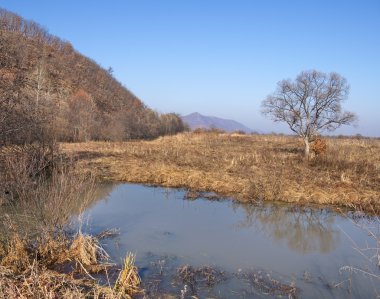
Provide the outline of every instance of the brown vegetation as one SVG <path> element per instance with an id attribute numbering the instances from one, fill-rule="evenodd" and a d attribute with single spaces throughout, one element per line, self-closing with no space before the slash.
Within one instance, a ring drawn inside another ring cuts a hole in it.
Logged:
<path id="1" fill-rule="evenodd" d="M 141 292 L 140 286 L 141 280 L 138 274 L 138 270 L 135 265 L 135 255 L 129 253 L 124 260 L 123 267 L 119 274 L 114 286 L 113 290 L 118 294 L 135 294 Z"/>
<path id="2" fill-rule="evenodd" d="M 108 275 L 108 271 L 117 274 L 118 268 L 108 262 L 108 255 L 101 247 L 99 239 L 112 235 L 113 231 L 107 231 L 96 237 L 80 234 L 68 233 L 65 229 L 70 217 L 83 211 L 93 198 L 94 179 L 86 173 L 79 173 L 70 159 L 61 155 L 53 145 L 47 146 L 38 143 L 21 146 L 0 147 L 0 290 L 0 298 L 128 298 L 140 290 L 140 280 L 132 259 L 119 273 L 129 273 L 126 277 L 114 284 L 115 279 Z M 93 274 L 101 273 L 108 278 L 108 284 L 102 286 Z"/>
<path id="3" fill-rule="evenodd" d="M 182 265 L 177 270 L 177 279 L 183 284 L 188 285 L 193 293 L 198 285 L 203 285 L 207 287 L 211 287 L 222 282 L 226 280 L 226 275 L 223 271 L 213 268 L 209 266 L 204 266 L 197 268 L 195 268 L 189 265 Z"/>
<path id="4" fill-rule="evenodd" d="M 226 196 L 231 196 L 241 201 L 278 200 L 289 202 L 329 204 L 358 209 L 375 209 L 378 213 L 380 205 L 380 141 L 375 139 L 340 139 L 330 138 L 326 140 L 327 146 L 320 154 L 308 161 L 303 161 L 303 145 L 299 138 L 284 136 L 247 135 L 208 133 L 187 133 L 169 137 L 162 137 L 153 141 L 139 141 L 119 143 L 97 142 L 78 144 L 62 144 L 62 150 L 79 156 L 82 169 L 93 170 L 101 179 L 153 184 L 171 187 L 183 187 L 198 191 L 213 191 Z"/>
<path id="5" fill-rule="evenodd" d="M 260 294 L 269 294 L 280 298 L 282 297 L 286 297 L 290 299 L 297 298 L 299 291 L 296 287 L 294 283 L 286 284 L 281 282 L 275 278 L 271 277 L 270 273 L 266 273 L 262 271 L 253 271 L 247 272 L 239 273 L 239 276 L 244 280 L 248 282 L 252 287 L 254 289 Z"/>
<path id="6" fill-rule="evenodd" d="M 70 217 L 81 212 L 87 205 L 93 196 L 94 178 L 88 173 L 77 174 L 73 161 L 60 154 L 56 146 L 47 146 L 40 144 L 30 144 L 32 145 L 0 147 L 0 203 L 0 212 L 12 215 L 12 219 L 17 228 L 17 232 L 28 233 L 26 229 L 30 231 L 43 231 L 61 228 L 66 224 Z"/>
<path id="7" fill-rule="evenodd" d="M 139 99 L 123 86 L 112 76 L 112 72 L 102 68 L 95 62 L 77 52 L 70 43 L 50 34 L 43 28 L 34 22 L 26 20 L 17 15 L 0 8 L 0 145 L 17 143 L 22 144 L 44 139 L 48 136 L 52 139 L 64 141 L 111 140 L 121 140 L 141 138 L 154 138 L 161 135 L 177 133 L 184 130 L 184 125 L 178 115 L 173 113 L 165 114 L 160 114 L 146 107 Z"/>
<path id="8" fill-rule="evenodd" d="M 15 234 L 7 243 L 2 243 L 0 258 L 0 298 L 128 298 L 132 295 L 141 292 L 139 279 L 136 267 L 130 266 L 127 270 L 123 269 L 120 273 L 130 273 L 123 281 L 118 280 L 113 288 L 109 281 L 107 285 L 100 285 L 92 275 L 93 273 L 106 272 L 114 266 L 108 263 L 104 251 L 94 237 L 79 234 L 72 238 L 61 235 L 53 237 L 49 236 L 32 241 Z"/>

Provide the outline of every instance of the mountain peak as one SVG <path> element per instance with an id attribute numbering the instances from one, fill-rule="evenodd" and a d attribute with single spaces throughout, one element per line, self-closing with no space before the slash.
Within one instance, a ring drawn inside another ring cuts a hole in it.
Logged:
<path id="1" fill-rule="evenodd" d="M 250 134 L 253 130 L 240 123 L 236 121 L 228 119 L 225 119 L 213 116 L 205 116 L 197 112 L 192 113 L 181 117 L 184 123 L 185 123 L 193 130 L 199 128 L 209 129 L 214 128 L 220 129 L 229 132 L 239 131 L 243 131 Z"/>

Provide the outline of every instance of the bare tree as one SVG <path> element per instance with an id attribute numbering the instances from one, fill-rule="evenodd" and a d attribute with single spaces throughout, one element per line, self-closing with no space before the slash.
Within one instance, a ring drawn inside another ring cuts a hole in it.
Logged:
<path id="1" fill-rule="evenodd" d="M 37 66 L 35 74 L 36 78 L 36 84 L 35 88 L 36 98 L 36 109 L 38 109 L 40 102 L 41 95 L 41 91 L 42 91 L 45 79 L 44 80 L 45 72 L 44 67 L 42 63 L 41 63 Z"/>
<path id="2" fill-rule="evenodd" d="M 275 92 L 267 97 L 262 103 L 262 113 L 269 116 L 276 122 L 284 122 L 288 124 L 289 128 L 303 139 L 305 146 L 305 157 L 309 156 L 310 143 L 314 141 L 316 136 L 325 130 L 332 131 L 341 126 L 350 124 L 354 122 L 356 118 L 355 114 L 348 112 L 342 110 L 341 103 L 346 100 L 349 92 L 349 86 L 345 78 L 336 73 L 327 74 L 313 70 L 303 72 L 297 76 L 296 81 L 286 80 L 280 81 Z"/>
<path id="3" fill-rule="evenodd" d="M 68 114 L 69 112 L 68 118 L 73 130 L 73 141 L 89 141 L 93 132 L 94 122 L 96 111 L 96 106 L 91 97 L 87 92 L 82 89 L 80 89 L 69 99 L 68 103 L 69 109 Z"/>

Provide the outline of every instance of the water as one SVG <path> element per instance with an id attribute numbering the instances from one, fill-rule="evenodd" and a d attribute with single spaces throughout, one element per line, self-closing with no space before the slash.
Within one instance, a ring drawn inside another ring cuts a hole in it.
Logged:
<path id="1" fill-rule="evenodd" d="M 104 245 L 114 261 L 120 262 L 128 251 L 136 253 L 136 260 L 148 294 L 153 298 L 159 298 L 161 294 L 173 294 L 177 298 L 181 298 L 181 289 L 184 299 L 196 294 L 200 298 L 272 298 L 281 295 L 287 299 L 289 293 L 277 289 L 295 286 L 297 290 L 296 297 L 304 298 L 375 298 L 380 279 L 341 269 L 346 266 L 358 267 L 379 276 L 379 269 L 355 250 L 354 245 L 361 247 L 374 245 L 371 237 L 360 228 L 354 220 L 324 209 L 303 209 L 283 204 L 250 205 L 237 203 L 230 200 L 212 201 L 206 199 L 184 200 L 185 191 L 181 190 L 149 187 L 131 184 L 103 186 L 109 194 L 91 206 L 85 213 L 86 224 L 83 229 L 95 234 L 107 229 L 120 228 L 120 235 L 115 239 L 105 241 Z M 211 286 L 199 281 L 192 290 L 189 284 L 184 292 L 186 282 L 182 281 L 177 275 L 179 267 L 187 264 L 195 268 L 207 265 L 224 273 L 222 281 Z M 371 225 L 372 221 L 367 219 L 360 219 L 359 224 Z"/>

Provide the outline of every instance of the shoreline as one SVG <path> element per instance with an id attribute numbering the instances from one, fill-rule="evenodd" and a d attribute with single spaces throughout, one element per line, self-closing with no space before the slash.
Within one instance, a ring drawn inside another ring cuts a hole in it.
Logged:
<path id="1" fill-rule="evenodd" d="M 109 142 L 67 143 L 61 145 L 63 152 L 77 159 L 80 171 L 91 172 L 100 180 L 157 185 L 163 187 L 184 188 L 192 191 L 207 192 L 214 192 L 224 197 L 229 197 L 240 202 L 278 201 L 301 204 L 316 204 L 327 206 L 341 207 L 375 213 L 380 212 L 380 176 L 377 168 L 380 164 L 380 140 L 327 140 L 329 151 L 324 156 L 315 158 L 308 162 L 302 161 L 302 147 L 296 138 L 283 136 L 269 136 L 198 134 L 185 133 L 149 141 Z"/>

